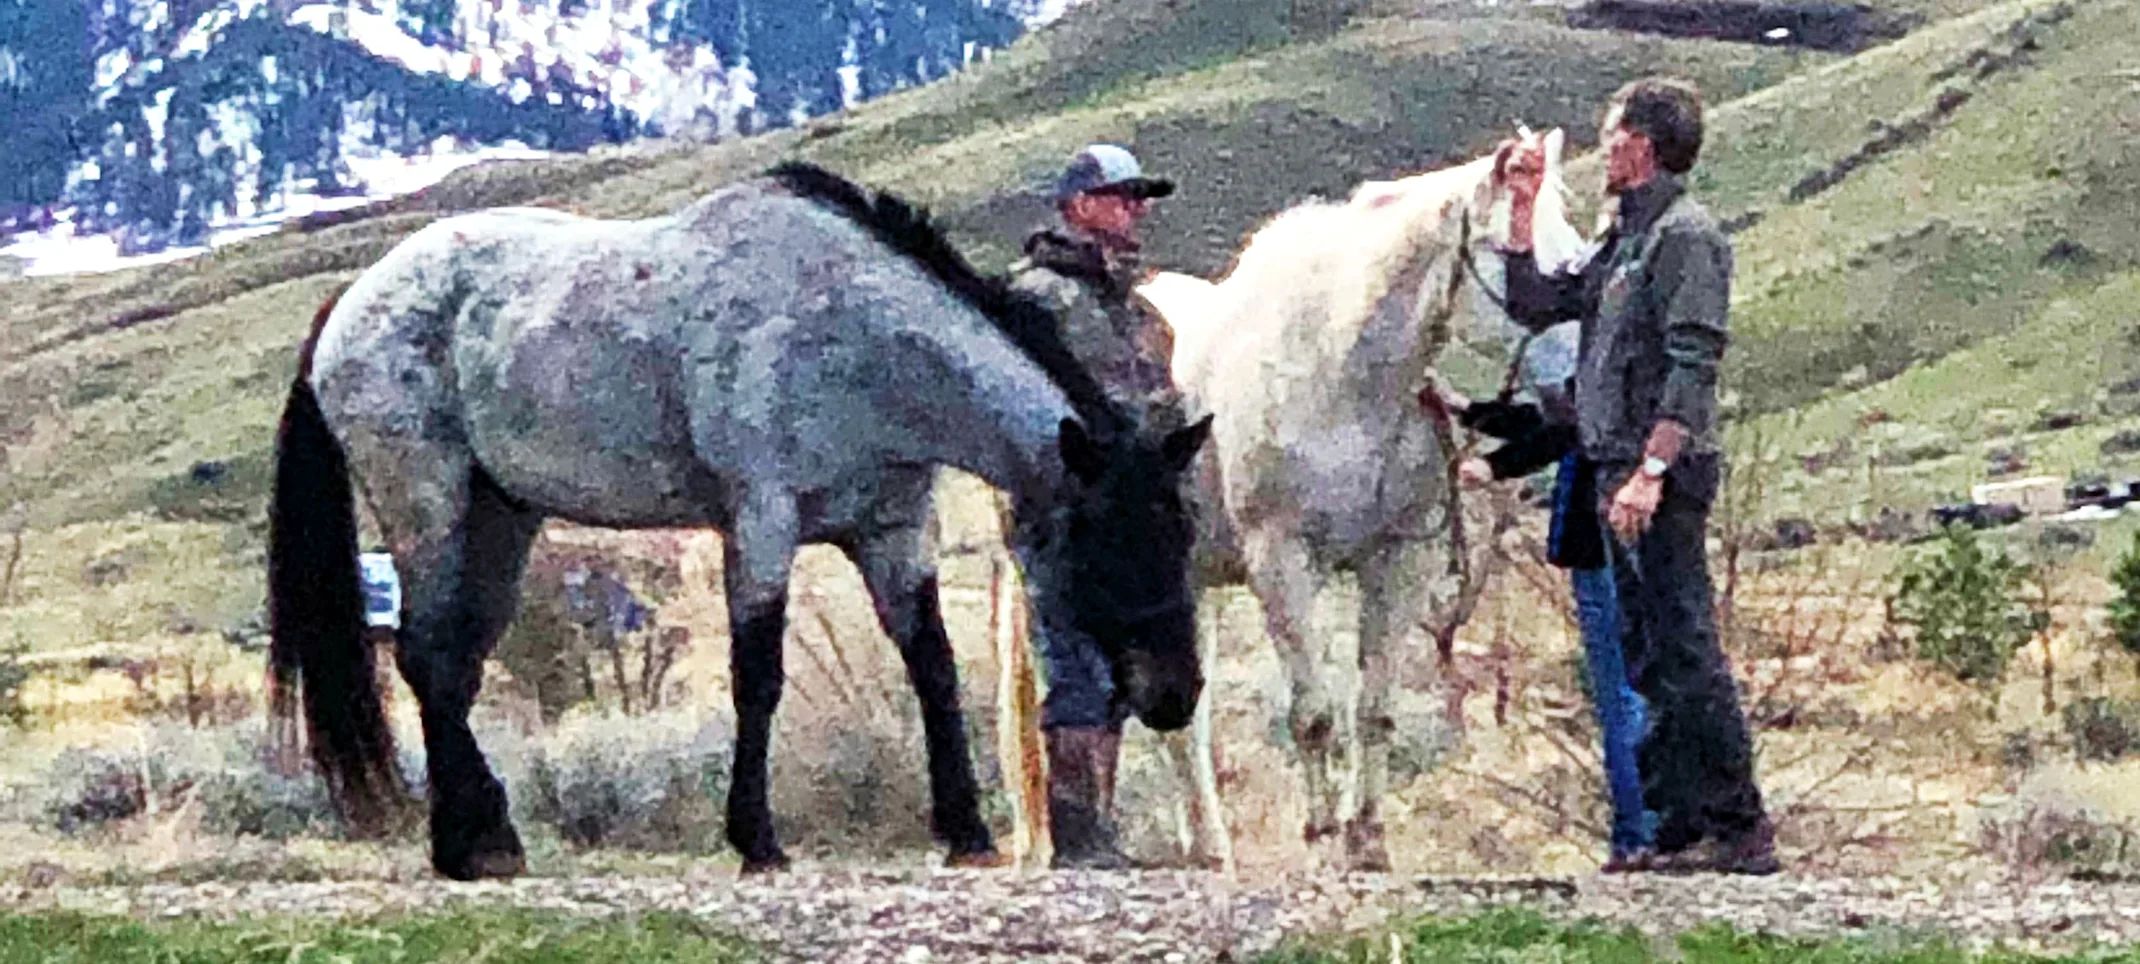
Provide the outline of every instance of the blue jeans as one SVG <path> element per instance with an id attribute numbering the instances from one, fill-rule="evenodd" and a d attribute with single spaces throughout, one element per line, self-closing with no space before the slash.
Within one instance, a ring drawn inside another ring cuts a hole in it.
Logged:
<path id="1" fill-rule="evenodd" d="M 1647 725 L 1647 705 L 1630 684 L 1621 646 L 1621 623 L 1614 572 L 1608 567 L 1569 570 L 1601 736 L 1609 793 L 1614 813 L 1610 844 L 1616 855 L 1652 845 L 1656 819 L 1644 809 L 1643 789 L 1636 756 Z"/>

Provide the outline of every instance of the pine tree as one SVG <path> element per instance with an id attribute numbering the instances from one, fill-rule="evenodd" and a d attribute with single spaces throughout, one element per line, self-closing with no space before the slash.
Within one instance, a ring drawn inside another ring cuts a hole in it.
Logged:
<path id="1" fill-rule="evenodd" d="M 69 165 L 82 156 L 74 123 L 86 111 L 93 81 L 94 65 L 89 46 L 89 20 L 87 3 L 45 0 L 0 0 L 0 52 L 8 66 L 0 82 L 0 131 L 5 131 L 7 149 L 0 152 L 0 214 L 53 203 L 60 197 Z"/>

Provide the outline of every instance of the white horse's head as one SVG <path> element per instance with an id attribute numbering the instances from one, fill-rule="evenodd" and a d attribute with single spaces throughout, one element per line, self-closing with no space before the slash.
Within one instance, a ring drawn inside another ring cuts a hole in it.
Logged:
<path id="1" fill-rule="evenodd" d="M 1533 212 L 1533 247 L 1540 270 L 1553 271 L 1579 258 L 1586 242 L 1568 220 L 1569 200 L 1562 164 L 1564 133 L 1558 127 L 1539 133 L 1519 126 L 1517 137 L 1502 143 L 1496 151 L 1466 164 L 1392 181 L 1368 182 L 1355 191 L 1348 206 L 1362 213 L 1366 224 L 1387 216 L 1397 243 L 1384 246 L 1381 293 L 1391 293 L 1401 284 L 1417 285 L 1409 300 L 1417 318 L 1449 317 L 1450 337 L 1465 340 L 1495 340 L 1511 348 L 1523 333 L 1508 317 L 1500 301 L 1506 289 L 1504 263 L 1499 253 L 1512 239 L 1510 165 L 1520 162 L 1540 167 L 1544 173 Z M 1450 262 L 1444 271 L 1438 262 L 1445 257 Z"/>
<path id="2" fill-rule="evenodd" d="M 1513 158 L 1543 165 L 1544 176 L 1534 214 L 1534 243 L 1541 269 L 1550 270 L 1578 256 L 1584 240 L 1567 221 L 1568 199 L 1561 164 L 1563 134 L 1558 128 L 1539 133 L 1524 129 L 1498 150 L 1468 163 L 1393 180 L 1364 182 L 1343 202 L 1308 201 L 1281 213 L 1256 229 L 1224 278 L 1216 283 L 1184 275 L 1160 274 L 1138 288 L 1175 330 L 1175 377 L 1188 388 L 1217 373 L 1207 370 L 1219 346 L 1271 327 L 1311 326 L 1324 355 L 1339 358 L 1370 342 L 1369 355 L 1410 356 L 1429 366 L 1448 341 L 1500 341 L 1510 349 L 1523 334 L 1500 307 L 1505 271 L 1497 248 L 1509 240 L 1512 197 L 1505 170 Z"/>

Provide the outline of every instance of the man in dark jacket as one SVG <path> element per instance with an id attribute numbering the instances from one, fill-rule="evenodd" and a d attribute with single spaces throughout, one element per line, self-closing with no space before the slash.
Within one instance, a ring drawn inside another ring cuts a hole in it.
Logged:
<path id="1" fill-rule="evenodd" d="M 1699 155 L 1704 130 L 1700 94 L 1687 83 L 1647 78 L 1615 93 L 1600 132 L 1609 192 L 1617 196 L 1617 218 L 1594 256 L 1574 273 L 1541 274 L 1529 251 L 1531 206 L 1543 168 L 1532 158 L 1513 158 L 1507 177 L 1516 197 L 1506 299 L 1519 320 L 1536 331 L 1568 319 L 1582 322 L 1582 348 L 1576 377 L 1577 437 L 1584 456 L 1596 464 L 1595 481 L 1613 538 L 1608 541 L 1618 585 L 1631 675 L 1656 717 L 1640 757 L 1647 805 L 1659 814 L 1654 868 L 1764 874 L 1777 871 L 1771 824 L 1754 780 L 1750 730 L 1715 629 L 1705 530 L 1723 468 L 1715 424 L 1717 371 L 1728 341 L 1727 321 L 1733 256 L 1729 241 L 1707 209 L 1686 195 L 1685 177 Z"/>
<path id="2" fill-rule="evenodd" d="M 1172 333 L 1158 312 L 1133 290 L 1142 272 L 1138 227 L 1153 200 L 1173 192 L 1172 182 L 1146 176 L 1137 158 L 1119 145 L 1093 144 L 1076 153 L 1052 188 L 1058 219 L 1027 237 L 1024 258 L 1011 268 L 1013 286 L 1056 310 L 1066 344 L 1115 400 L 1125 405 L 1146 432 L 1167 432 L 1187 424 L 1181 396 L 1171 377 Z M 1096 641 L 1074 632 L 1038 634 L 1048 682 L 1041 723 L 1047 745 L 1050 834 L 1056 868 L 1123 869 L 1132 865 L 1120 848 L 1112 810 L 1122 731 L 1127 714 L 1116 695 L 1109 666 Z M 1008 527 L 1007 503 L 998 504 Z"/>

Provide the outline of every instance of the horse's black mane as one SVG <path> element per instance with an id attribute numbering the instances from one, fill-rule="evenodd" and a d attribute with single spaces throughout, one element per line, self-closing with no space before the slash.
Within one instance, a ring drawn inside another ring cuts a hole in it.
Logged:
<path id="1" fill-rule="evenodd" d="M 1003 278 L 979 274 L 947 240 L 925 211 L 888 192 L 879 191 L 873 196 L 847 179 L 808 162 L 789 161 L 769 169 L 765 175 L 799 197 L 818 203 L 860 225 L 893 250 L 909 258 L 993 322 L 1031 360 L 1042 368 L 1090 429 L 1107 434 L 1128 426 L 1127 416 L 1062 340 L 1059 319 L 1044 304 L 1010 287 Z"/>

